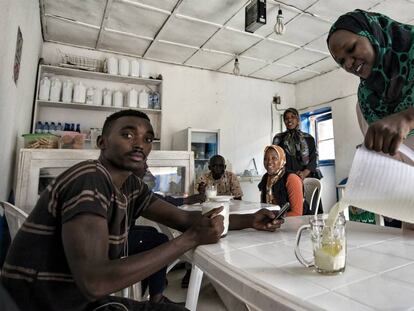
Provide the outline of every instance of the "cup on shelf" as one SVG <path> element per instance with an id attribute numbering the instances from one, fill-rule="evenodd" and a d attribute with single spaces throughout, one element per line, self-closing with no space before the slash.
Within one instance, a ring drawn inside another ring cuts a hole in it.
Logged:
<path id="1" fill-rule="evenodd" d="M 118 59 L 114 57 L 110 57 L 106 59 L 106 69 L 107 73 L 114 75 L 117 75 L 118 73 Z"/>
<path id="2" fill-rule="evenodd" d="M 119 75 L 126 76 L 130 75 L 129 74 L 129 60 L 125 58 L 121 58 L 119 61 L 119 67 L 118 69 Z"/>
<path id="3" fill-rule="evenodd" d="M 118 90 L 113 93 L 113 106 L 116 107 L 122 107 L 123 105 L 123 93 L 120 91 Z"/>
<path id="4" fill-rule="evenodd" d="M 111 106 L 112 104 L 112 91 L 106 88 L 103 91 L 103 106 Z"/>
<path id="5" fill-rule="evenodd" d="M 139 77 L 139 63 L 136 59 L 132 59 L 130 62 L 130 76 L 135 77 Z"/>
<path id="6" fill-rule="evenodd" d="M 77 82 L 74 87 L 73 102 L 78 103 L 85 103 L 86 97 L 86 89 L 82 82 Z"/>
<path id="7" fill-rule="evenodd" d="M 38 96 L 39 100 L 49 100 L 50 88 L 50 81 L 48 77 L 46 76 L 42 78 L 40 82 L 39 94 Z"/>
<path id="8" fill-rule="evenodd" d="M 72 102 L 73 84 L 72 80 L 66 80 L 63 82 L 62 93 L 62 102 L 68 103 Z"/>

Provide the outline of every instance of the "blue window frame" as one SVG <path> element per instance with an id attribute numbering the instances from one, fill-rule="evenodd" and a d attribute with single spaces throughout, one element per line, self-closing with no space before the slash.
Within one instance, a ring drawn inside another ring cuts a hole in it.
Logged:
<path id="1" fill-rule="evenodd" d="M 335 159 L 334 138 L 332 118 L 331 107 L 326 107 L 310 112 L 305 113 L 300 115 L 301 121 L 301 130 L 310 134 L 315 138 L 316 146 L 318 150 L 319 154 L 319 166 L 330 166 L 335 164 Z"/>

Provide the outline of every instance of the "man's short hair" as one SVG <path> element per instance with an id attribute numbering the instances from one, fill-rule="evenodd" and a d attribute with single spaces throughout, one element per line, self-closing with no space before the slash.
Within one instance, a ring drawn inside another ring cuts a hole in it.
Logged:
<path id="1" fill-rule="evenodd" d="M 128 109 L 126 110 L 122 110 L 114 113 L 107 117 L 105 121 L 103 126 L 102 135 L 107 135 L 109 132 L 111 128 L 113 122 L 122 117 L 133 116 L 131 117 L 136 117 L 148 120 L 150 122 L 148 115 L 142 112 L 137 110 Z"/>
<path id="2" fill-rule="evenodd" d="M 225 160 L 223 156 L 219 155 L 215 155 L 211 157 L 209 161 L 209 165 L 210 164 L 215 160 L 217 160 L 222 159 L 225 165 Z"/>

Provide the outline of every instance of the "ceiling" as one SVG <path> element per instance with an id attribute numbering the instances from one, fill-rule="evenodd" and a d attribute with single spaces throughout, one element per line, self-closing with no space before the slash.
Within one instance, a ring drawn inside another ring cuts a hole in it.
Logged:
<path id="1" fill-rule="evenodd" d="M 287 0 L 281 1 L 267 0 L 267 24 L 261 27 L 252 34 L 244 31 L 244 8 L 251 0 L 40 0 L 42 28 L 44 40 L 99 50 L 119 53 L 147 59 L 229 73 L 233 73 L 234 59 L 238 55 L 241 75 L 262 79 L 288 83 L 297 83 L 338 68 L 336 64 L 329 55 L 325 42 L 330 26 L 340 14 L 358 8 L 383 13 L 402 22 L 413 24 L 414 0 Z M 286 30 L 283 35 L 276 35 L 273 30 L 279 5 L 283 12 Z"/>

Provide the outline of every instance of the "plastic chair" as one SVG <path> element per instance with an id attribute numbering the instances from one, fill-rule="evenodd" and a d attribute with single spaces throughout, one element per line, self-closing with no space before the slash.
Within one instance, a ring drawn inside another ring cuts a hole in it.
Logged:
<path id="1" fill-rule="evenodd" d="M 11 240 L 13 240 L 18 230 L 22 225 L 28 216 L 28 214 L 19 208 L 7 202 L 0 202 L 0 205 L 3 207 L 8 225 L 11 238 Z"/>
<path id="2" fill-rule="evenodd" d="M 315 178 L 305 178 L 303 182 L 304 186 L 304 195 L 305 199 L 308 203 L 311 211 L 316 215 L 317 215 L 320 202 L 321 198 L 322 186 L 321 181 Z"/>

